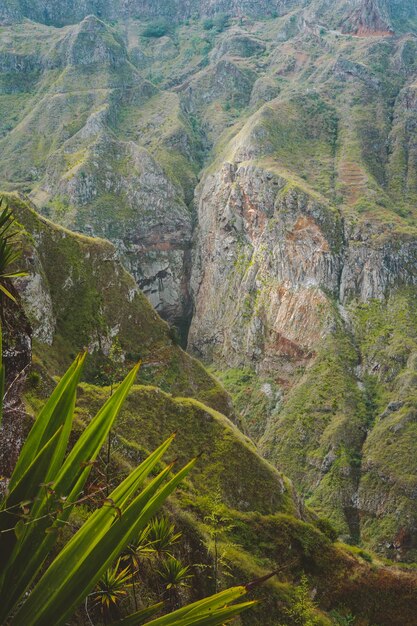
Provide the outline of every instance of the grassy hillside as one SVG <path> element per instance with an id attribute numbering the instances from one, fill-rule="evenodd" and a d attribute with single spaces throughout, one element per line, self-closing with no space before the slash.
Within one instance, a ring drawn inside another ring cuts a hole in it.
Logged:
<path id="1" fill-rule="evenodd" d="M 165 391 L 179 395 L 191 395 L 228 414 L 232 408 L 226 392 L 198 361 L 187 355 L 178 345 L 175 334 L 155 312 L 134 281 L 118 260 L 113 245 L 106 241 L 75 234 L 39 216 L 25 199 L 6 194 L 5 198 L 21 225 L 24 250 L 24 262 L 29 276 L 19 281 L 19 287 L 24 307 L 33 328 L 35 359 L 52 374 L 60 375 L 79 351 L 88 348 L 90 355 L 86 370 L 87 380 L 107 384 L 120 380 L 127 369 L 139 359 L 142 363 L 142 380 L 157 384 Z"/>
<path id="2" fill-rule="evenodd" d="M 208 446 L 219 485 L 207 487 L 205 476 L 196 475 L 195 483 L 204 500 L 219 488 L 232 517 L 255 524 L 257 509 L 262 519 L 296 513 L 298 505 L 284 471 L 314 511 L 330 519 L 340 538 L 396 560 L 415 561 L 417 541 L 414 442 L 415 277 L 417 265 L 416 40 L 414 3 L 321 1 L 278 3 L 200 3 L 196 15 L 182 2 L 175 5 L 178 20 L 159 23 L 156 14 L 173 15 L 173 3 L 133 3 L 121 14 L 119 4 L 102 3 L 102 14 L 85 16 L 96 8 L 76 1 L 68 14 L 55 4 L 7 3 L 9 21 L 0 26 L 0 183 L 5 190 L 27 193 L 46 219 L 35 214 L 21 197 L 8 196 L 22 226 L 28 278 L 20 282 L 23 302 L 34 329 L 34 370 L 28 397 L 36 405 L 50 376 L 60 375 L 76 352 L 86 347 L 91 351 L 82 398 L 87 402 L 100 398 L 134 361 L 142 359 L 141 386 L 134 396 L 143 409 L 144 424 L 129 404 L 124 433 L 119 433 L 120 463 L 156 443 L 148 430 L 183 429 L 192 448 Z M 378 569 L 374 579 L 368 565 L 350 557 L 339 556 L 361 583 L 401 585 L 401 575 Z M 369 624 L 395 618 L 383 602 L 381 610 L 367 605 L 354 581 L 351 592 Z M 344 603 L 326 594 L 335 581 L 321 576 L 320 606 L 326 609 Z M 253 575 L 276 565 L 263 553 L 256 565 L 235 548 L 236 560 L 247 558 Z M 216 372 L 235 400 L 235 409 L 224 387 L 197 361 L 182 350 L 189 335 L 189 349 Z M 256 443 L 257 449 L 209 408 L 234 419 Z M 256 487 L 237 461 L 241 455 L 258 478 Z M 183 496 L 186 514 L 194 515 L 190 497 Z M 146 433 L 147 442 L 137 441 L 136 430 Z M 279 470 L 262 462 L 259 451 Z M 40 21 L 20 20 L 23 14 Z M 286 582 L 293 584 L 301 570 Z"/>
<path id="3" fill-rule="evenodd" d="M 182 461 L 202 452 L 197 468 L 171 501 L 166 511 L 184 534 L 176 553 L 186 562 L 192 564 L 193 583 L 183 597 L 191 599 L 214 591 L 213 518 L 222 520 L 216 528 L 217 549 L 221 556 L 221 564 L 217 566 L 217 585 L 225 586 L 234 581 L 248 581 L 277 569 L 278 576 L 254 594 L 262 601 L 255 610 L 242 618 L 242 625 L 313 623 L 319 625 L 342 624 L 349 614 L 357 616 L 358 624 L 413 624 L 413 608 L 417 581 L 413 573 L 386 566 L 370 554 L 334 542 L 335 532 L 328 523 L 303 507 L 290 481 L 259 455 L 253 443 L 226 417 L 206 404 L 227 404 L 227 397 L 221 386 L 203 368 L 172 343 L 167 325 L 155 314 L 130 277 L 115 258 L 113 246 L 104 241 L 94 240 L 69 232 L 41 218 L 21 199 L 9 195 L 8 200 L 21 224 L 25 261 L 30 274 L 18 284 L 23 305 L 32 321 L 35 335 L 32 370 L 28 372 L 24 397 L 29 418 L 43 403 L 52 385 L 52 376 L 59 374 L 82 344 L 89 344 L 94 357 L 87 370 L 87 381 L 80 385 L 76 428 L 82 430 L 113 389 L 99 374 L 106 355 L 106 334 L 112 326 L 113 305 L 117 304 L 120 323 L 117 336 L 127 368 L 130 358 L 125 346 L 138 342 L 143 348 L 143 369 L 112 434 L 109 465 L 105 449 L 93 474 L 92 483 L 97 486 L 105 481 L 115 482 L 174 430 L 177 434 L 171 457 Z M 53 328 L 41 326 L 31 299 L 34 286 L 44 294 L 43 300 L 50 303 L 51 310 L 43 309 L 43 319 L 53 320 Z M 158 583 L 150 572 L 142 577 L 141 597 L 151 600 L 158 597 Z M 76 528 L 86 516 L 85 507 L 80 506 L 72 517 L 70 528 Z M 125 315 L 138 335 L 128 335 L 122 319 Z M 81 610 L 74 623 L 83 623 L 84 615 Z M 87 306 L 89 293 L 94 297 L 95 306 Z M 115 382 L 120 372 L 106 371 Z M 161 361 L 147 368 L 152 357 Z M 309 589 L 316 589 L 313 602 Z M 378 597 L 383 586 L 383 601 Z"/>

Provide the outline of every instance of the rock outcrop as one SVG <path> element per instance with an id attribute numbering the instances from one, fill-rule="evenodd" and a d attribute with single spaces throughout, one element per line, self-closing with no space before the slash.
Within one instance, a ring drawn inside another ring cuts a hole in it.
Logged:
<path id="1" fill-rule="evenodd" d="M 163 390 L 180 395 L 195 397 L 227 415 L 234 417 L 232 405 L 227 394 L 199 363 L 187 355 L 173 340 L 169 326 L 160 319 L 131 276 L 120 263 L 114 246 L 105 240 L 75 234 L 39 216 L 27 200 L 8 194 L 7 201 L 21 225 L 24 244 L 23 266 L 28 274 L 17 282 L 21 303 L 21 315 L 31 326 L 30 336 L 35 340 L 34 354 L 38 362 L 47 362 L 52 372 L 63 373 L 76 353 L 87 348 L 91 356 L 87 368 L 87 380 L 109 384 L 112 378 L 112 350 L 117 346 L 119 368 L 126 369 L 141 358 L 144 379 L 160 385 Z M 24 368 L 27 353 L 32 351 L 26 331 L 19 340 L 23 347 L 22 358 L 13 352 L 11 377 Z M 22 321 L 22 329 L 27 328 Z"/>
<path id="2" fill-rule="evenodd" d="M 158 312 L 176 326 L 190 351 L 210 362 L 227 379 L 253 381 L 252 391 L 236 395 L 247 429 L 267 457 L 284 470 L 319 511 L 333 520 L 340 533 L 395 557 L 412 558 L 416 538 L 414 471 L 399 460 L 392 464 L 382 450 L 384 441 L 394 441 L 405 457 L 412 454 L 414 334 L 397 309 L 401 304 L 409 316 L 416 288 L 417 251 L 416 52 L 416 4 L 408 0 L 396 3 L 379 0 L 288 2 L 133 2 L 122 5 L 104 2 L 25 2 L 5 4 L 9 22 L 25 16 L 37 21 L 12 24 L 0 34 L 0 169 L 2 186 L 28 194 L 42 213 L 67 228 L 111 240 L 136 282 L 129 289 L 141 288 Z M 25 283 L 26 311 L 33 322 L 35 340 L 51 347 L 71 333 L 63 323 L 39 247 L 29 254 L 34 269 Z M 90 345 L 103 360 L 116 333 L 117 319 L 113 313 L 99 330 L 88 324 L 76 346 Z M 94 262 L 117 265 L 115 248 L 102 247 Z M 64 286 L 70 292 L 79 282 L 66 267 Z M 165 364 L 157 375 L 163 381 L 167 370 L 170 386 L 176 369 Z M 380 306 L 375 336 L 366 324 Z M 387 328 L 382 322 L 383 312 L 393 320 Z M 385 414 L 398 401 L 403 403 L 398 410 Z M 147 342 L 145 331 L 133 341 Z M 83 297 L 94 288 L 87 280 Z M 375 353 L 372 344 L 386 346 Z M 175 350 L 181 362 L 188 357 Z M 124 352 L 132 341 L 124 338 Z"/>
<path id="3" fill-rule="evenodd" d="M 405 138 L 405 125 L 414 137 L 412 86 L 407 89 L 409 66 L 402 53 L 404 40 L 389 44 L 401 55 L 401 79 L 394 79 L 394 58 L 388 80 L 398 80 L 398 94 L 392 126 L 379 107 L 380 120 L 371 125 L 370 93 L 382 104 L 386 87 L 381 74 L 371 69 L 367 62 L 341 58 L 331 67 L 317 69 L 316 81 L 327 75 L 327 85 L 308 95 L 280 94 L 256 113 L 232 137 L 204 177 L 197 191 L 198 221 L 192 278 L 195 309 L 189 336 L 189 349 L 221 369 L 251 368 L 256 370 L 277 400 L 269 402 L 269 417 L 255 418 L 259 393 L 248 397 L 249 407 L 243 407 L 248 430 L 259 442 L 262 451 L 293 479 L 314 507 L 330 517 L 343 535 L 362 540 L 395 558 L 415 558 L 415 495 L 404 464 L 388 461 L 382 442 L 398 420 L 405 425 L 395 429 L 398 448 L 411 455 L 412 418 L 394 416 L 387 422 L 380 418 L 389 402 L 409 400 L 399 414 L 410 416 L 414 410 L 408 386 L 410 364 L 414 353 L 414 334 L 397 319 L 392 324 L 403 330 L 400 340 L 392 329 L 376 324 L 375 333 L 361 319 L 378 301 L 381 313 L 401 305 L 409 312 L 416 292 L 417 238 L 411 206 L 414 190 L 413 150 L 399 154 Z M 347 109 L 337 97 L 329 100 L 325 94 L 340 93 L 342 100 L 361 96 L 357 109 Z M 370 334 L 376 342 L 388 341 L 387 352 L 373 356 Z M 286 77 L 298 72 L 295 64 L 281 66 Z M 394 151 L 389 155 L 382 146 L 391 139 Z M 411 167 L 399 167 L 409 158 Z M 393 510 L 402 511 L 394 521 Z"/>
<path id="4" fill-rule="evenodd" d="M 23 401 L 23 390 L 31 364 L 32 350 L 32 330 L 21 303 L 17 292 L 12 285 L 8 285 L 9 291 L 14 295 L 15 303 L 2 293 L 0 305 L 3 346 L 3 362 L 5 370 L 5 393 L 3 403 L 3 412 L 0 427 L 1 446 L 0 451 L 0 491 L 4 486 L 4 477 L 8 477 L 16 462 L 27 431 L 28 423 L 26 412 Z"/>
<path id="5" fill-rule="evenodd" d="M 274 371 L 285 361 L 288 368 L 297 367 L 314 356 L 317 345 L 331 323 L 331 319 L 326 315 L 327 299 L 323 292 L 337 293 L 341 269 L 339 253 L 342 243 L 340 218 L 323 198 L 312 197 L 273 172 L 254 165 L 241 165 L 225 163 L 217 175 L 209 177 L 201 189 L 198 236 L 200 243 L 193 278 L 195 310 L 189 337 L 189 347 L 203 357 L 225 362 L 229 367 L 251 363 L 264 372 Z"/>
<path id="6" fill-rule="evenodd" d="M 394 33 L 389 25 L 388 20 L 384 19 L 383 15 L 377 0 L 363 0 L 360 4 L 342 23 L 342 28 L 344 32 L 351 32 L 358 36 L 375 35 L 389 35 Z"/>
<path id="7" fill-rule="evenodd" d="M 94 16 L 89 16 L 78 25 L 66 30 L 60 38 L 52 37 L 53 46 L 34 61 L 23 55 L 16 55 L 20 62 L 6 54 L 1 57 L 8 73 L 33 76 L 35 63 L 37 81 L 47 87 L 34 94 L 33 108 L 7 140 L 3 154 L 4 174 L 10 188 L 28 188 L 20 182 L 24 178 L 32 188 L 32 196 L 44 212 L 64 225 L 88 234 L 112 240 L 132 273 L 159 313 L 186 333 L 190 307 L 187 283 L 192 219 L 187 203 L 189 179 L 193 180 L 194 142 L 191 131 L 181 119 L 178 97 L 173 95 L 169 100 L 148 81 L 144 80 L 128 59 L 127 50 L 119 35 Z M 172 162 L 175 157 L 184 159 L 184 175 L 171 174 Z M 10 156 L 20 151 L 24 142 L 23 162 L 18 163 Z M 142 107 L 148 107 L 148 116 L 134 115 Z"/>

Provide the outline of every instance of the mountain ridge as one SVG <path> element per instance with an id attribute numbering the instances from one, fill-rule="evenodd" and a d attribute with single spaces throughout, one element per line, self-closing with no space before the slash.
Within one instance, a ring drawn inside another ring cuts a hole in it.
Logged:
<path id="1" fill-rule="evenodd" d="M 328 19 L 332 20 L 334 28 L 340 26 L 356 34 L 372 33 L 389 34 L 397 31 L 402 32 L 406 29 L 416 25 L 417 10 L 412 0 L 398 0 L 394 3 L 387 0 L 340 0 L 336 3 L 325 0 L 231 0 L 233 2 L 200 0 L 197 7 L 184 0 L 156 1 L 136 0 L 126 3 L 110 3 L 106 0 L 75 0 L 70 8 L 54 0 L 39 0 L 29 3 L 24 0 L 5 0 L 0 15 L 0 19 L 12 21 L 18 19 L 27 18 L 46 24 L 60 26 L 78 22 L 91 14 L 103 19 L 124 19 L 134 17 L 141 19 L 150 19 L 163 16 L 180 21 L 198 17 L 211 16 L 223 12 L 233 17 L 276 17 L 305 9 L 319 21 Z"/>
<path id="2" fill-rule="evenodd" d="M 267 456 L 293 479 L 305 498 L 332 520 L 342 537 L 363 543 L 392 558 L 414 560 L 416 551 L 415 472 L 405 460 L 411 456 L 416 402 L 412 391 L 415 347 L 412 312 L 416 285 L 417 199 L 416 106 L 417 38 L 407 31 L 413 8 L 406 0 L 397 6 L 377 3 L 314 2 L 275 18 L 191 19 L 186 23 L 163 25 L 163 32 L 148 33 L 153 20 L 123 19 L 108 23 L 95 16 L 61 29 L 25 21 L 0 30 L 2 136 L 0 140 L 1 186 L 28 194 L 43 214 L 69 228 L 113 241 L 122 260 L 159 313 L 179 329 L 183 345 L 228 378 L 233 377 L 245 428 Z M 246 405 L 241 404 L 247 368 L 257 381 Z M 384 441 L 392 441 L 393 453 L 386 455 Z"/>

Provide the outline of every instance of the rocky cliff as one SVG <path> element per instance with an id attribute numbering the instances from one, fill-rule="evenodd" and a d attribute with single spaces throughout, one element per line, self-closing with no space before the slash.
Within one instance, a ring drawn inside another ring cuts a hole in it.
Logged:
<path id="1" fill-rule="evenodd" d="M 3 187 L 28 193 L 40 211 L 65 227 L 111 240 L 139 286 L 159 312 L 178 328 L 190 351 L 212 365 L 231 387 L 248 431 L 264 454 L 291 477 L 312 506 L 332 520 L 341 535 L 396 558 L 415 559 L 417 538 L 415 506 L 417 471 L 412 465 L 416 407 L 413 392 L 415 356 L 414 311 L 417 253 L 416 52 L 416 6 L 409 0 L 388 3 L 382 0 L 287 2 L 240 2 L 228 3 L 93 3 L 6 3 L 3 8 L 4 27 L 0 28 L 0 177 Z M 63 324 L 59 331 L 40 275 L 27 286 L 39 339 L 51 341 L 71 334 Z M 112 314 L 96 341 L 108 351 L 117 316 Z M 76 346 L 95 345 L 90 323 Z M 97 255 L 97 264 L 106 263 L 115 250 L 97 245 L 105 256 Z M 83 298 L 94 288 L 88 281 Z M 147 342 L 143 334 L 132 343 Z M 72 281 L 70 266 L 64 280 Z"/>
<path id="2" fill-rule="evenodd" d="M 173 431 L 178 431 L 173 454 L 183 462 L 204 451 L 203 459 L 169 504 L 169 513 L 183 533 L 180 547 L 181 557 L 194 565 L 192 586 L 184 592 L 189 600 L 213 592 L 213 551 L 210 538 L 210 522 L 214 509 L 221 512 L 224 527 L 217 536 L 222 558 L 216 574 L 221 584 L 253 579 L 278 568 L 282 573 L 257 593 L 262 604 L 242 618 L 242 626 L 295 624 L 302 618 L 327 626 L 353 613 L 365 624 L 413 626 L 417 580 L 413 573 L 381 565 L 367 552 L 334 542 L 335 534 L 330 525 L 303 506 L 289 480 L 259 455 L 253 443 L 224 415 L 209 406 L 227 406 L 227 395 L 203 367 L 172 343 L 168 327 L 157 315 L 118 260 L 113 246 L 108 242 L 75 234 L 40 217 L 23 198 L 9 195 L 7 199 L 20 223 L 25 266 L 29 274 L 16 283 L 20 299 L 12 310 L 15 340 L 7 334 L 7 367 L 14 366 L 14 373 L 24 366 L 26 378 L 22 396 L 25 402 L 24 423 L 5 421 L 3 431 L 14 452 L 18 450 L 21 434 L 16 438 L 17 426 L 27 427 L 52 387 L 51 375 L 61 371 L 81 346 L 88 346 L 91 353 L 85 380 L 80 386 L 75 428 L 80 431 L 108 397 L 114 384 L 137 355 L 129 351 L 139 346 L 143 360 L 142 370 L 112 433 L 110 476 L 123 474 Z M 141 597 L 158 597 L 160 590 L 145 567 L 141 577 Z M 298 586 L 301 573 L 307 574 L 316 599 L 311 600 L 307 588 Z M 71 517 L 75 526 L 86 512 L 83 507 Z M 8 320 L 7 305 L 2 305 L 3 320 Z M 31 355 L 31 336 L 33 340 L 32 366 L 28 368 L 28 359 Z M 80 612 L 73 623 L 83 623 L 84 615 Z M 98 478 L 102 475 L 101 459 L 97 468 Z M 110 349 L 118 341 L 117 353 Z M 1 451 L 7 449 L 3 437 Z"/>
<path id="3" fill-rule="evenodd" d="M 165 391 L 181 396 L 197 398 L 225 414 L 234 417 L 230 399 L 225 391 L 202 365 L 188 355 L 179 347 L 177 339 L 167 324 L 161 320 L 130 275 L 121 264 L 113 245 L 107 241 L 75 234 L 40 217 L 27 200 L 16 195 L 6 194 L 5 198 L 21 226 L 23 246 L 23 267 L 28 275 L 19 280 L 17 286 L 22 306 L 21 313 L 26 321 L 28 339 L 25 352 L 32 352 L 31 346 L 33 341 L 34 362 L 49 371 L 50 375 L 62 374 L 76 353 L 87 349 L 90 355 L 86 368 L 87 381 L 104 385 L 118 381 L 125 371 L 140 359 L 142 363 L 142 381 L 159 385 Z M 26 359 L 13 357 L 14 371 L 23 369 L 22 362 Z"/>
<path id="4" fill-rule="evenodd" d="M 76 0 L 68 4 L 53 0 L 38 0 L 31 2 L 24 0 L 5 0 L 0 9 L 0 17 L 6 22 L 27 18 L 39 22 L 59 26 L 80 21 L 89 14 L 93 14 L 102 19 L 118 20 L 133 17 L 145 19 L 165 17 L 178 21 L 212 15 L 224 12 L 234 16 L 247 16 L 261 18 L 285 15 L 294 10 L 306 9 L 314 14 L 316 19 L 332 20 L 334 25 L 349 24 L 349 29 L 362 34 L 376 29 L 382 33 L 405 29 L 411 24 L 415 24 L 417 13 L 413 0 L 340 0 L 333 2 L 326 0 L 234 0 L 227 2 L 223 0 L 201 0 L 197 3 L 193 3 L 188 0 L 132 0 L 128 2 L 103 0 Z"/>
<path id="5" fill-rule="evenodd" d="M 307 43 L 305 31 L 276 50 L 269 70 L 286 78 L 281 84 L 280 94 L 238 126 L 204 176 L 197 191 L 198 223 L 192 281 L 195 309 L 189 336 L 189 348 L 218 367 L 251 368 L 273 381 L 275 398 L 269 419 L 253 424 L 253 413 L 247 409 L 248 426 L 264 453 L 288 473 L 316 507 L 330 516 L 342 533 L 371 542 L 373 547 L 399 558 L 414 555 L 416 530 L 414 482 L 407 467 L 382 453 L 382 442 L 393 425 L 379 423 L 400 408 L 408 415 L 414 411 L 408 385 L 400 391 L 393 379 L 407 371 L 413 354 L 413 335 L 402 321 L 395 330 L 403 337 L 393 378 L 388 379 L 378 358 L 371 363 L 358 334 L 366 333 L 359 320 L 379 301 L 380 312 L 403 305 L 411 312 L 415 295 L 417 250 L 414 210 L 413 151 L 404 152 L 404 123 L 413 136 L 408 109 L 403 103 L 416 74 L 404 55 L 404 45 L 414 45 L 414 38 L 381 37 L 377 28 L 369 42 L 348 43 L 355 59 L 343 45 L 336 60 L 334 53 L 344 35 L 314 34 L 328 47 L 318 63 L 311 60 L 313 42 Z M 412 456 L 412 419 L 406 417 L 406 425 L 397 428 L 396 448 Z M 395 341 L 384 327 L 384 339 L 375 332 L 374 341 Z M 309 72 L 309 90 L 305 92 L 307 67 Z M 387 93 L 398 94 L 388 102 Z"/>
<path id="6" fill-rule="evenodd" d="M 40 32 L 45 38 L 36 60 L 22 68 L 23 52 L 12 58 L 4 56 L 5 71 L 20 77 L 22 87 L 10 86 L 4 91 L 13 91 L 14 102 L 27 101 L 26 69 L 35 89 L 30 98 L 30 110 L 5 143 L 3 154 L 3 173 L 11 188 L 26 190 L 34 184 L 33 197 L 46 213 L 70 227 L 91 235 L 107 237 L 115 243 L 126 264 L 156 308 L 179 327 L 186 327 L 190 304 L 187 283 L 191 229 L 188 186 L 194 181 L 193 144 L 190 130 L 182 119 L 176 96 L 168 98 L 141 75 L 128 59 L 126 47 L 118 34 L 92 15 L 64 32 L 45 30 Z M 175 156 L 184 161 L 183 173 L 170 174 Z M 9 156 L 18 152 L 22 153 L 23 161 L 18 162 Z M 15 31 L 17 47 L 26 45 L 18 36 L 19 28 Z M 160 160 L 155 160 L 154 151 L 158 145 Z"/>

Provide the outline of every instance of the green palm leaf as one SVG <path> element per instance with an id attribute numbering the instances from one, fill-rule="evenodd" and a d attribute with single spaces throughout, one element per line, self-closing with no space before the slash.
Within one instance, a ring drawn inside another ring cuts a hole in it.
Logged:
<path id="1" fill-rule="evenodd" d="M 50 439 L 60 427 L 66 425 L 64 434 L 67 440 L 71 431 L 76 398 L 76 391 L 82 371 L 86 354 L 77 357 L 58 384 L 37 418 L 25 442 L 10 480 L 9 490 L 13 489 L 14 485 L 18 482 L 39 451 Z M 52 465 L 48 474 L 53 475 L 60 463 L 61 457 L 57 457 Z M 63 436 L 62 447 L 67 447 Z"/>

